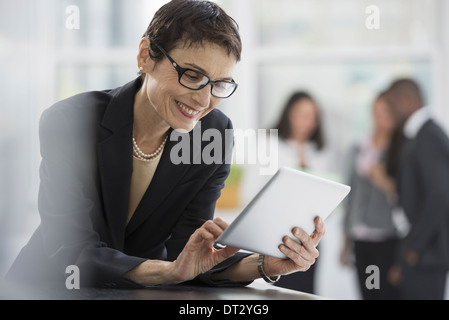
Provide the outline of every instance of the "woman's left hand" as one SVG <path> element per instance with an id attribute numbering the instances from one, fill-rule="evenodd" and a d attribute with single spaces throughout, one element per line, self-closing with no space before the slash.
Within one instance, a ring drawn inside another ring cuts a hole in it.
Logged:
<path id="1" fill-rule="evenodd" d="M 279 247 L 280 251 L 288 257 L 288 259 L 283 259 L 267 256 L 264 258 L 264 267 L 265 273 L 269 276 L 285 275 L 300 271 L 307 271 L 315 262 L 319 255 L 318 251 L 316 248 L 325 233 L 325 226 L 323 220 L 318 217 L 314 220 L 316 228 L 312 235 L 308 235 L 305 231 L 299 228 L 294 228 L 292 231 L 293 236 L 301 242 L 299 243 L 286 235 L 283 239 L 283 243 Z"/>

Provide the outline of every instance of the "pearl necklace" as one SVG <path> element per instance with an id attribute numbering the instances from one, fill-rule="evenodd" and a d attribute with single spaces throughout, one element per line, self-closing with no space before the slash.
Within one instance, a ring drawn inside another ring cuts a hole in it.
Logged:
<path id="1" fill-rule="evenodd" d="M 168 139 L 168 135 L 167 135 L 162 143 L 155 152 L 151 154 L 147 154 L 143 153 L 137 144 L 135 139 L 133 136 L 133 156 L 137 159 L 145 162 L 149 162 L 155 159 L 161 154 Z"/>

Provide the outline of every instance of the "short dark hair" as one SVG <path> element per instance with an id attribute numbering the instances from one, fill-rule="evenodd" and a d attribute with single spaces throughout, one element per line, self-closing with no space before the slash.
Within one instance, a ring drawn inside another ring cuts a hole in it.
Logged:
<path id="1" fill-rule="evenodd" d="M 157 48 L 154 44 L 157 44 L 169 52 L 181 42 L 185 45 L 190 46 L 209 42 L 223 47 L 227 49 L 229 55 L 233 54 L 239 62 L 241 58 L 242 44 L 239 32 L 239 27 L 235 20 L 228 15 L 216 4 L 209 1 L 199 0 L 173 0 L 163 6 L 157 11 L 152 20 L 143 37 L 149 38 L 151 42 L 150 47 L 150 56 L 154 61 L 158 62 L 162 60 L 164 56 Z"/>
<path id="2" fill-rule="evenodd" d="M 309 141 L 312 141 L 316 146 L 318 150 L 322 150 L 324 148 L 325 144 L 322 126 L 321 114 L 317 104 L 313 97 L 308 93 L 303 91 L 299 91 L 292 94 L 288 100 L 281 114 L 279 121 L 275 127 L 278 131 L 278 135 L 281 139 L 286 140 L 290 138 L 292 133 L 289 117 L 292 110 L 296 103 L 302 100 L 309 100 L 313 102 L 317 108 L 317 126 L 314 132 L 310 135 Z"/>
<path id="3" fill-rule="evenodd" d="M 420 108 L 424 104 L 424 100 L 422 92 L 420 87 L 418 83 L 412 79 L 404 78 L 402 79 L 398 79 L 393 82 L 388 90 L 387 94 L 398 95 L 406 95 L 412 97 L 416 103 L 420 105 Z"/>

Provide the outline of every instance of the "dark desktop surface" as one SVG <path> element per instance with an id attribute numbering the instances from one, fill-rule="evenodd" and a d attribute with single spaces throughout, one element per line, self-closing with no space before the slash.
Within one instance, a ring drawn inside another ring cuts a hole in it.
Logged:
<path id="1" fill-rule="evenodd" d="M 257 281 L 246 287 L 214 287 L 192 286 L 177 285 L 157 286 L 140 289 L 91 288 L 71 289 L 55 289 L 21 286 L 9 284 L 4 282 L 0 284 L 0 299 L 3 300 L 189 300 L 193 301 L 216 300 L 232 300 L 236 301 L 247 300 L 321 300 L 325 298 L 314 295 L 277 287 Z"/>

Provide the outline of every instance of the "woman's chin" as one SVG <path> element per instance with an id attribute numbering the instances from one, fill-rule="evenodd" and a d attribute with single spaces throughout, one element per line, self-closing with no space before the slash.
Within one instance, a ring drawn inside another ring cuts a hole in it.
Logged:
<path id="1" fill-rule="evenodd" d="M 176 132 L 181 133 L 189 133 L 194 130 L 195 126 L 197 125 L 198 121 L 191 121 L 193 122 L 187 123 L 177 124 L 176 126 L 172 126 L 172 127 Z"/>

